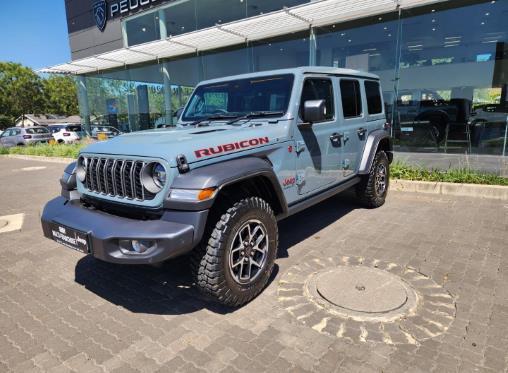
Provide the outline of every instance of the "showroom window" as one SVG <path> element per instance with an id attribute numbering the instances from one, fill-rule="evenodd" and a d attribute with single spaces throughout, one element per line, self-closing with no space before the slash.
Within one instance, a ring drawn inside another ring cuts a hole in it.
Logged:
<path id="1" fill-rule="evenodd" d="M 358 117 L 362 115 L 362 103 L 361 96 L 360 85 L 358 80 L 348 80 L 344 79 L 340 81 L 340 85 L 342 101 L 343 111 L 345 119 Z"/>
<path id="2" fill-rule="evenodd" d="M 156 40 L 160 39 L 160 32 L 158 12 L 152 12 L 132 18 L 126 21 L 124 25 L 127 45 L 131 46 Z"/>
<path id="3" fill-rule="evenodd" d="M 506 104 L 506 95 L 508 79 L 508 24 L 505 19 L 508 12 L 508 1 L 501 0 L 483 3 L 452 9 L 448 3 L 402 11 L 400 69 L 398 83 L 398 115 L 394 124 L 394 133 L 396 140 L 403 150 L 419 150 L 458 153 L 502 154 L 507 124 L 508 108 Z M 497 106 L 496 114 L 483 109 L 490 105 Z"/>

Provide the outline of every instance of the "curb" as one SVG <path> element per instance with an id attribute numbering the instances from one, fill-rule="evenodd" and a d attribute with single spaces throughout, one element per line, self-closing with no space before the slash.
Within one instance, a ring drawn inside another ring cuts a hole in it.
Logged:
<path id="1" fill-rule="evenodd" d="M 504 186 L 491 185 L 469 184 L 437 182 L 414 181 L 395 179 L 390 179 L 390 190 L 396 191 L 420 193 L 444 195 L 490 199 L 508 201 L 508 187 Z"/>
<path id="2" fill-rule="evenodd" d="M 24 160 L 28 160 L 39 161 L 55 163 L 68 164 L 77 160 L 73 158 L 56 157 L 38 156 L 29 155 L 7 154 L 5 155 L 0 155 L 0 157 L 10 158 Z"/>

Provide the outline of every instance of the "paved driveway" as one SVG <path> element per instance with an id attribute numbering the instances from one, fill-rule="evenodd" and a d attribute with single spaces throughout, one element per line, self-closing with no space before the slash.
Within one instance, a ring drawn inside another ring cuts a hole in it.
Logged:
<path id="1" fill-rule="evenodd" d="M 234 371 L 399 372 L 508 371 L 508 204 L 478 199 L 450 198 L 392 192 L 385 207 L 375 210 L 360 209 L 348 196 L 336 197 L 282 222 L 280 227 L 281 245 L 273 278 L 266 290 L 250 304 L 238 310 L 230 310 L 207 303 L 197 296 L 186 268 L 186 258 L 179 259 L 159 267 L 139 266 L 126 267 L 103 263 L 60 246 L 42 237 L 38 219 L 44 202 L 59 192 L 58 180 L 64 165 L 0 158 L 0 215 L 25 214 L 22 230 L 0 234 L 0 371 L 86 371 L 151 372 Z M 404 327 L 406 320 L 383 324 L 381 333 L 370 324 L 329 316 L 320 318 L 318 313 L 299 313 L 299 305 L 305 303 L 296 275 L 305 276 L 315 270 L 337 265 L 368 265 L 419 281 L 427 309 L 412 317 L 414 330 Z M 425 288 L 438 291 L 440 295 L 426 295 Z"/>

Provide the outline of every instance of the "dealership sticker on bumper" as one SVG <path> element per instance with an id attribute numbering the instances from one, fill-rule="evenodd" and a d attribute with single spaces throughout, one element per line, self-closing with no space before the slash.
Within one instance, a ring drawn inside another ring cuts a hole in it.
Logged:
<path id="1" fill-rule="evenodd" d="M 85 254 L 89 253 L 88 236 L 86 233 L 70 228 L 57 224 L 51 224 L 51 234 L 54 241 L 72 249 Z"/>

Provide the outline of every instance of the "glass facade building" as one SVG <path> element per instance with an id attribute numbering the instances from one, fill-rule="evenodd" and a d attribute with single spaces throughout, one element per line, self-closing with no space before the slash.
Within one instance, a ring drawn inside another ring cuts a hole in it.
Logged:
<path id="1" fill-rule="evenodd" d="M 368 71 L 380 76 L 384 92 L 384 97 L 397 151 L 411 153 L 487 155 L 494 169 L 508 168 L 508 137 L 508 0 L 477 1 L 463 0 L 444 2 L 322 27 L 311 27 L 306 31 L 286 34 L 272 39 L 245 43 L 222 49 L 195 53 L 173 59 L 156 61 L 148 64 L 80 76 L 80 107 L 86 122 L 112 125 L 125 132 L 174 125 L 180 109 L 186 102 L 195 85 L 202 80 L 244 73 L 306 65 L 330 66 Z M 301 0 L 181 0 L 162 5 L 121 21 L 124 46 L 131 46 L 305 3 Z"/>

